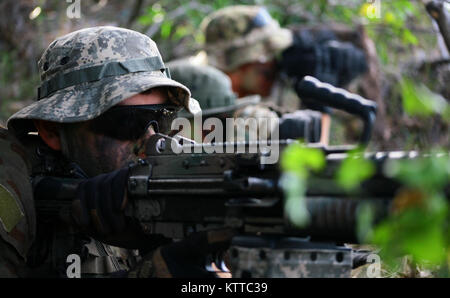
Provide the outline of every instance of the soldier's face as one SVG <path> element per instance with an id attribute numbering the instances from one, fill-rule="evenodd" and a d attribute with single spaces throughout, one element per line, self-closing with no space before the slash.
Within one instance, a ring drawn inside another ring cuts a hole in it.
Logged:
<path id="1" fill-rule="evenodd" d="M 240 85 L 241 94 L 239 94 L 240 97 L 249 95 L 258 94 L 262 96 L 262 97 L 269 96 L 277 75 L 277 69 L 275 61 L 270 61 L 265 63 L 251 63 L 244 66 L 242 70 L 242 76 L 240 81 L 241 87 Z"/>
<path id="2" fill-rule="evenodd" d="M 151 135 L 155 133 L 153 127 L 149 126 L 146 132 L 137 140 L 126 140 L 120 139 L 94 132 L 90 128 L 90 121 L 78 124 L 65 126 L 61 135 L 61 149 L 63 154 L 70 160 L 76 163 L 90 176 L 94 176 L 102 173 L 106 173 L 125 166 L 138 157 L 144 157 L 145 147 L 146 143 Z M 136 95 L 123 101 L 118 105 L 141 105 L 162 104 L 168 101 L 166 93 L 158 89 L 154 89 L 151 93 L 141 94 Z"/>

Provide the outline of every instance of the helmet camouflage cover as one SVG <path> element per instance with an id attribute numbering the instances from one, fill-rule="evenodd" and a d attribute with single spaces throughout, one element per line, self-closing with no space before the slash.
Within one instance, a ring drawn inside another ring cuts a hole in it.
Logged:
<path id="1" fill-rule="evenodd" d="M 156 44 L 147 36 L 135 31 L 111 26 L 100 26 L 76 31 L 58 38 L 47 47 L 38 63 L 42 83 L 38 90 L 38 101 L 20 110 L 7 121 L 8 128 L 16 134 L 22 134 L 30 131 L 34 128 L 31 119 L 37 119 L 63 123 L 87 121 L 100 115 L 116 104 L 134 95 L 155 87 L 167 87 L 169 98 L 173 103 L 182 105 L 192 113 L 199 113 L 199 105 L 194 99 L 190 98 L 190 90 L 183 85 L 171 79 L 167 72 Z"/>
<path id="2" fill-rule="evenodd" d="M 219 70 L 211 66 L 205 65 L 197 65 L 187 60 L 181 60 L 168 63 L 172 78 L 177 81 L 188 87 L 192 93 L 192 96 L 199 102 L 203 116 L 222 114 L 231 114 L 236 110 L 245 106 L 259 103 L 260 99 L 258 95 L 244 97 L 238 99 L 236 95 L 232 90 L 231 81 L 228 76 Z M 182 111 L 179 116 L 189 117 L 190 116 Z"/>
<path id="3" fill-rule="evenodd" d="M 278 22 L 272 18 L 264 7 L 256 6 L 237 5 L 221 9 L 213 13 L 204 20 L 201 25 L 202 30 L 205 36 L 205 50 L 208 55 L 208 63 L 224 71 L 230 71 L 244 64 L 252 62 L 266 62 L 273 58 L 277 53 L 286 48 L 292 43 L 292 34 L 288 29 L 280 28 Z"/>

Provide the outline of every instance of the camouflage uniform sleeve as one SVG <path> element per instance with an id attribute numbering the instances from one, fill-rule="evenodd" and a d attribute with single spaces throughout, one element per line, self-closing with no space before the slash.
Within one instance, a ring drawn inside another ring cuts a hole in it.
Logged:
<path id="1" fill-rule="evenodd" d="M 0 128 L 0 277 L 7 276 L 19 276 L 24 272 L 26 257 L 35 235 L 35 214 L 31 183 L 28 174 L 29 167 L 25 151 L 6 129 Z"/>

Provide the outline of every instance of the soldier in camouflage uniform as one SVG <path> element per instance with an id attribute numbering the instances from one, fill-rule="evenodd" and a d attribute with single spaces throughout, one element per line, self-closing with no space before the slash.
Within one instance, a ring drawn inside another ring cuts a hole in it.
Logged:
<path id="1" fill-rule="evenodd" d="M 287 109 L 275 104 L 275 93 L 281 89 L 277 85 L 278 74 L 276 58 L 293 43 L 292 31 L 279 26 L 278 22 L 271 17 L 265 8 L 258 6 L 237 5 L 224 8 L 217 11 L 208 16 L 201 24 L 201 28 L 205 36 L 205 51 L 207 55 L 207 63 L 212 65 L 225 72 L 231 78 L 233 90 L 240 96 L 245 96 L 251 94 L 258 94 L 266 99 L 264 104 L 256 105 L 243 110 L 235 116 L 247 118 L 273 117 L 292 112 L 298 107 L 298 103 L 290 104 Z M 329 118 L 323 118 L 321 135 L 325 137 L 322 141 L 328 143 Z"/>
<path id="2" fill-rule="evenodd" d="M 205 36 L 205 49 L 209 64 L 214 66 L 228 74 L 232 81 L 233 89 L 240 96 L 258 93 L 262 96 L 269 96 L 276 78 L 275 63 L 274 57 L 292 44 L 292 35 L 290 31 L 280 27 L 278 23 L 272 18 L 264 8 L 257 6 L 241 6 L 227 7 L 213 13 L 204 20 L 201 26 Z M 249 79 L 245 80 L 246 73 Z"/>
<path id="3" fill-rule="evenodd" d="M 156 45 L 150 38 L 135 31 L 108 26 L 83 29 L 58 38 L 45 50 L 39 62 L 42 83 L 38 90 L 37 101 L 14 114 L 7 122 L 8 130 L 1 130 L 0 189 L 0 236 L 0 276 L 66 276 L 68 254 L 76 254 L 81 257 L 81 277 L 96 276 L 211 276 L 201 265 L 202 256 L 211 250 L 211 243 L 215 248 L 228 243 L 230 233 L 226 231 L 201 233 L 175 243 L 157 236 L 145 234 L 138 222 L 128 216 L 133 205 L 127 195 L 126 185 L 129 171 L 128 163 L 144 155 L 146 140 L 156 132 L 166 130 L 174 114 L 182 107 L 194 114 L 201 112 L 198 102 L 190 97 L 189 89 L 170 78 Z M 80 179 L 70 208 L 60 210 L 55 217 L 42 216 L 33 205 L 33 196 L 51 200 L 52 192 L 41 188 L 39 182 L 44 175 Z"/>
<path id="4" fill-rule="evenodd" d="M 172 78 L 186 86 L 191 90 L 193 96 L 199 103 L 202 110 L 202 122 L 209 118 L 217 118 L 221 120 L 224 129 L 226 126 L 226 119 L 231 118 L 242 110 L 257 104 L 260 102 L 260 95 L 251 95 L 244 98 L 238 98 L 231 88 L 231 82 L 227 75 L 212 66 L 204 65 L 198 65 L 187 60 L 170 62 L 167 64 L 170 69 Z M 190 138 L 194 138 L 194 131 L 193 133 L 194 124 L 193 115 L 181 110 L 178 116 L 188 118 L 191 122 L 191 132 L 185 132 L 184 137 Z M 203 129 L 203 138 L 210 132 Z M 224 141 L 234 141 L 234 139 L 225 139 L 226 134 L 224 130 Z M 271 117 L 275 118 L 277 117 L 275 113 Z"/>
<path id="5" fill-rule="evenodd" d="M 265 8 L 258 6 L 238 5 L 223 8 L 211 14 L 203 21 L 201 28 L 205 36 L 205 49 L 208 64 L 212 65 L 225 72 L 231 78 L 233 90 L 241 97 L 251 94 L 258 94 L 264 97 L 271 97 L 265 102 L 266 107 L 260 105 L 244 110 L 241 116 L 248 117 L 259 117 L 268 110 L 276 111 L 279 115 L 291 112 L 299 108 L 299 104 L 295 102 L 285 103 L 280 101 L 278 93 L 280 94 L 288 90 L 279 84 L 281 81 L 280 70 L 289 75 L 294 75 L 296 80 L 307 74 L 315 76 L 330 83 L 335 84 L 327 79 L 349 73 L 346 68 L 352 64 L 352 59 L 340 59 L 361 52 L 346 44 L 340 44 L 335 41 L 322 47 L 307 48 L 303 56 L 304 39 L 300 38 L 291 31 L 281 27 L 269 14 Z M 322 112 L 321 131 L 321 141 L 327 144 L 330 124 L 329 112 L 326 108 L 302 97 L 302 107 Z M 362 59 L 358 56 L 358 63 Z M 339 68 L 344 68 L 344 72 Z"/>
<path id="6" fill-rule="evenodd" d="M 261 97 L 257 94 L 238 98 L 236 94 L 232 89 L 230 78 L 223 72 L 209 65 L 204 65 L 195 61 L 191 58 L 172 61 L 167 64 L 170 68 L 172 78 L 188 87 L 191 90 L 193 97 L 199 101 L 202 111 L 203 123 L 207 118 L 212 117 L 220 119 L 224 130 L 224 141 L 236 141 L 238 127 L 234 127 L 234 135 L 230 134 L 226 135 L 226 119 L 241 117 L 245 119 L 252 117 L 257 120 L 257 138 L 262 139 L 269 137 L 274 129 L 279 129 L 279 136 L 281 139 L 292 138 L 303 138 L 307 141 L 318 141 L 320 137 L 320 113 L 313 111 L 299 111 L 285 114 L 280 118 L 276 112 L 260 104 Z M 191 130 L 194 126 L 193 116 L 182 111 L 178 116 L 190 118 L 191 122 Z M 244 137 L 247 141 L 250 137 L 250 127 L 246 125 Z M 194 131 L 185 133 L 183 136 L 193 139 Z M 203 138 L 210 132 L 203 130 Z"/>

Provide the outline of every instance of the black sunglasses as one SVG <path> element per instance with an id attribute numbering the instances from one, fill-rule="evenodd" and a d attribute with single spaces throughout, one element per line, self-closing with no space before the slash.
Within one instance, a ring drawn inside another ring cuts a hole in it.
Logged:
<path id="1" fill-rule="evenodd" d="M 162 104 L 156 104 L 152 105 L 121 105 L 112 107 L 103 114 L 91 121 L 90 128 L 93 132 L 121 140 L 136 140 L 142 137 L 147 131 L 150 125 L 154 128 L 155 132 L 166 133 L 170 131 L 170 127 L 173 120 L 176 116 L 181 107 L 172 105 Z"/>

